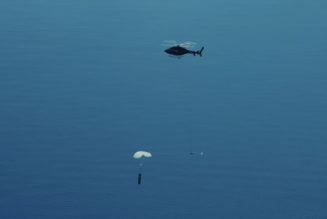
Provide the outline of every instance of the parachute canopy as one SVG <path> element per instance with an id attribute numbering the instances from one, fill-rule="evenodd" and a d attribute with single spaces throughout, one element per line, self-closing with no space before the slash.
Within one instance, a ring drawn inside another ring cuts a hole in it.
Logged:
<path id="1" fill-rule="evenodd" d="M 142 158 L 143 156 L 148 158 L 153 156 L 152 155 L 150 152 L 142 151 L 138 151 L 134 153 L 133 157 L 136 159 Z"/>

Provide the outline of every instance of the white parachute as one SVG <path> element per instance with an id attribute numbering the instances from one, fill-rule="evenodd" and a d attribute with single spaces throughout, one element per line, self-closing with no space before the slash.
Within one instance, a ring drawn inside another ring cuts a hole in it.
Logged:
<path id="1" fill-rule="evenodd" d="M 146 157 L 147 158 L 152 157 L 152 154 L 150 152 L 142 151 L 138 151 L 134 153 L 133 157 L 136 159 L 143 158 L 141 157 Z"/>

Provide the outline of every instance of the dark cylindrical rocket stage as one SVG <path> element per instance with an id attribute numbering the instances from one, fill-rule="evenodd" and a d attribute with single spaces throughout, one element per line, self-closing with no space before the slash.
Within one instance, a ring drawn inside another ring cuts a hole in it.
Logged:
<path id="1" fill-rule="evenodd" d="M 141 180 L 142 174 L 140 172 L 138 175 L 138 184 L 141 184 Z"/>

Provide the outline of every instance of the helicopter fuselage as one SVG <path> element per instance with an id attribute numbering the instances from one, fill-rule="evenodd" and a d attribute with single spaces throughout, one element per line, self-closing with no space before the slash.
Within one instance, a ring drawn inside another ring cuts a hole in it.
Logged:
<path id="1" fill-rule="evenodd" d="M 166 49 L 165 52 L 169 54 L 179 56 L 179 55 L 183 55 L 189 53 L 193 53 L 193 52 L 184 48 L 180 46 L 173 46 L 173 47 Z"/>

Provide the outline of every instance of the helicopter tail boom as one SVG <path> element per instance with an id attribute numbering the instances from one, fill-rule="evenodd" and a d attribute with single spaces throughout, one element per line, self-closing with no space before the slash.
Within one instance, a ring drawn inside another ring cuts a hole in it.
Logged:
<path id="1" fill-rule="evenodd" d="M 195 56 L 197 54 L 201 56 L 202 58 L 202 52 L 204 49 L 204 47 L 202 47 L 201 50 L 195 51 L 190 51 L 190 53 L 191 53 Z"/>

